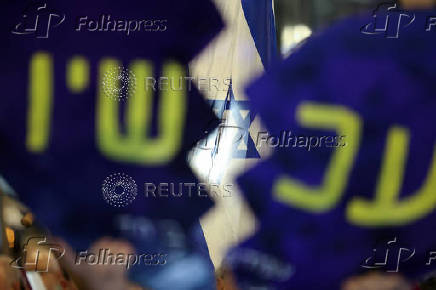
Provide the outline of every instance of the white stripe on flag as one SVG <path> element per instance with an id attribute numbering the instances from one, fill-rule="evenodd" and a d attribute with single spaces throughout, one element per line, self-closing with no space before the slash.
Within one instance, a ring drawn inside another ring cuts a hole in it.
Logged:
<path id="1" fill-rule="evenodd" d="M 256 164 L 260 159 L 232 159 L 232 147 L 235 136 L 238 130 L 223 130 L 220 140 L 219 149 L 217 155 L 211 156 L 211 152 L 200 148 L 192 149 L 190 161 L 194 171 L 201 179 L 210 182 L 233 185 L 231 198 L 215 198 L 215 207 L 201 221 L 213 263 L 218 268 L 228 248 L 250 235 L 254 232 L 255 224 L 254 218 L 236 186 L 235 178 L 242 172 Z M 215 0 L 218 9 L 222 14 L 226 27 L 219 35 L 190 65 L 191 75 L 196 79 L 204 78 L 211 79 L 217 79 L 219 83 L 223 82 L 231 77 L 235 103 L 247 100 L 244 91 L 246 87 L 252 80 L 263 72 L 264 68 L 246 20 L 240 0 Z M 211 86 L 206 90 L 201 90 L 208 100 L 222 101 L 226 99 L 228 91 Z M 230 112 L 225 112 L 218 118 L 225 118 L 225 127 L 238 127 L 238 125 Z M 249 128 L 249 132 L 255 142 L 257 133 L 262 128 L 260 121 L 256 118 Z M 248 145 L 241 143 L 239 149 L 243 149 Z M 267 156 L 268 152 L 260 152 L 260 156 Z M 241 116 L 248 114 L 241 110 Z M 208 140 L 212 143 L 216 140 Z M 216 135 L 210 138 L 215 139 Z"/>

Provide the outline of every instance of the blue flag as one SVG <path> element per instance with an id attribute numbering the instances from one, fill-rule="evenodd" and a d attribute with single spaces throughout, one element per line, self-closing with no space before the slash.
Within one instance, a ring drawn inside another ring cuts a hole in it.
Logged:
<path id="1" fill-rule="evenodd" d="M 240 287 L 264 286 L 268 289 L 340 289 L 342 283 L 347 277 L 371 270 L 400 273 L 411 279 L 419 279 L 435 269 L 435 236 L 430 234 L 436 225 L 436 155 L 435 148 L 436 130 L 434 126 L 436 61 L 433 55 L 433 49 L 436 39 L 428 28 L 436 11 L 403 11 L 404 19 L 396 27 L 400 32 L 376 30 L 368 34 L 375 16 L 365 14 L 344 20 L 310 39 L 281 64 L 276 66 L 248 89 L 251 109 L 258 113 L 268 129 L 268 135 L 260 137 L 261 145 L 274 148 L 274 155 L 242 176 L 239 181 L 247 199 L 260 221 L 260 228 L 256 235 L 228 255 L 228 263 L 234 267 Z"/>
<path id="2" fill-rule="evenodd" d="M 27 6 L 20 2 L 9 2 L 4 5 L 5 16 L 1 21 L 1 37 L 4 42 L 0 49 L 2 69 L 0 83 L 4 93 L 0 100 L 0 172 L 18 194 L 19 198 L 33 210 L 38 220 L 54 234 L 62 237 L 76 249 L 86 249 L 91 242 L 105 235 L 126 237 L 138 247 L 144 247 L 146 238 L 136 232 L 135 220 L 142 219 L 176 221 L 182 232 L 188 235 L 193 227 L 198 230 L 198 218 L 212 206 L 212 201 L 204 193 L 198 194 L 196 186 L 198 182 L 186 163 L 186 154 L 193 145 L 204 136 L 204 126 L 217 124 L 215 116 L 196 88 L 189 89 L 183 84 L 177 87 L 147 87 L 147 80 L 165 77 L 174 80 L 187 77 L 187 64 L 212 38 L 222 26 L 221 19 L 211 1 L 156 1 L 152 3 L 141 1 L 99 1 L 61 2 L 57 1 L 31 2 Z M 170 192 L 156 197 L 156 190 L 149 190 L 147 183 L 151 187 L 160 184 L 170 184 Z M 195 248 L 196 244 L 191 241 L 189 247 Z M 191 188 L 184 184 L 195 184 Z"/>

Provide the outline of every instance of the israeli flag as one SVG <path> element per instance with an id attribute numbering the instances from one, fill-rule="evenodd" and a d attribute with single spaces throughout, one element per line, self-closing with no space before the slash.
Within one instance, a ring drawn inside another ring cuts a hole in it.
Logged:
<path id="1" fill-rule="evenodd" d="M 191 152 L 189 159 L 192 167 L 199 177 L 208 182 L 222 185 L 214 196 L 216 202 L 215 206 L 202 221 L 202 224 L 209 247 L 211 256 L 216 268 L 220 266 L 223 257 L 229 247 L 253 233 L 254 229 L 254 217 L 243 200 L 235 181 L 238 175 L 254 165 L 262 158 L 269 155 L 268 149 L 257 146 L 257 135 L 263 126 L 256 114 L 248 109 L 249 101 L 245 94 L 245 88 L 253 80 L 264 72 L 278 56 L 273 5 L 273 0 L 214 0 L 225 22 L 225 28 L 221 33 L 190 65 L 191 74 L 198 88 L 208 100 L 221 122 L 220 126 L 206 140 L 202 140 Z M 220 192 L 224 186 L 231 189 L 230 195 Z"/>

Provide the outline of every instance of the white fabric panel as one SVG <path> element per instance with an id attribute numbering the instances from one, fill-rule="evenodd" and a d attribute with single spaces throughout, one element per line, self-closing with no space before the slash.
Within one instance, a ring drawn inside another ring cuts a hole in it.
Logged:
<path id="1" fill-rule="evenodd" d="M 215 198 L 216 203 L 215 208 L 202 218 L 201 222 L 209 248 L 212 260 L 216 268 L 220 267 L 223 258 L 228 248 L 253 233 L 255 228 L 255 222 L 254 217 L 242 197 L 236 186 L 235 177 L 240 173 L 253 166 L 259 159 L 227 159 L 231 146 L 225 142 L 233 137 L 225 135 L 232 133 L 227 132 L 221 137 L 223 141 L 220 145 L 219 152 L 213 163 L 207 164 L 199 156 L 194 148 L 192 154 L 191 167 L 201 179 L 214 183 L 214 179 L 209 174 L 221 172 L 221 184 L 232 184 L 232 197 L 219 197 Z M 191 75 L 195 78 L 216 78 L 221 85 L 227 79 L 232 78 L 234 95 L 236 100 L 247 100 L 244 91 L 247 84 L 263 72 L 263 66 L 247 24 L 240 0 L 215 0 L 218 9 L 221 13 L 226 26 L 219 35 L 190 65 Z M 210 87 L 210 90 L 200 90 L 209 99 L 222 100 L 226 99 L 227 91 L 220 88 Z M 250 132 L 255 142 L 257 133 L 261 127 L 260 121 L 256 119 L 250 128 Z M 234 125 L 232 118 L 226 118 L 226 125 Z M 265 158 L 268 152 L 259 152 Z"/>

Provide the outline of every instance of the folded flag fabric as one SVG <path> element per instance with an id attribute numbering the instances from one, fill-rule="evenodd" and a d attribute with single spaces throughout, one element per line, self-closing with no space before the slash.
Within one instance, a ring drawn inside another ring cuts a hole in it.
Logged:
<path id="1" fill-rule="evenodd" d="M 273 9 L 273 4 L 271 0 L 216 0 L 214 1 L 224 20 L 225 28 L 190 64 L 190 69 L 198 87 L 204 94 L 220 121 L 220 126 L 211 133 L 207 139 L 199 143 L 190 153 L 190 164 L 198 175 L 204 180 L 211 183 L 226 186 L 231 189 L 231 195 L 223 193 L 217 195 L 215 209 L 202 219 L 202 223 L 208 243 L 211 249 L 211 257 L 216 267 L 219 267 L 227 249 L 254 231 L 254 219 L 242 197 L 235 180 L 240 173 L 251 167 L 268 154 L 267 150 L 260 150 L 256 143 L 256 136 L 262 126 L 255 112 L 250 110 L 249 101 L 244 92 L 247 85 L 269 67 L 278 56 L 277 50 Z"/>
<path id="2" fill-rule="evenodd" d="M 261 224 L 255 236 L 228 254 L 228 264 L 232 265 L 242 287 L 255 286 L 267 289 L 340 289 L 342 282 L 349 276 L 371 270 L 399 273 L 411 279 L 420 279 L 435 269 L 434 257 L 436 241 L 435 235 L 429 234 L 436 225 L 436 176 L 434 111 L 436 107 L 435 90 L 435 61 L 432 48 L 436 41 L 434 35 L 425 29 L 435 11 L 399 11 L 415 21 L 408 24 L 389 28 L 401 28 L 397 38 L 390 30 L 385 33 L 376 30 L 370 34 L 362 32 L 375 18 L 366 14 L 349 18 L 312 37 L 281 64 L 274 67 L 248 89 L 251 109 L 257 111 L 271 136 L 263 137 L 262 146 L 274 147 L 274 155 L 239 178 L 239 183 Z"/>
<path id="3" fill-rule="evenodd" d="M 86 249 L 90 242 L 105 235 L 127 237 L 140 248 L 146 238 L 139 233 L 146 223 L 143 219 L 176 221 L 184 233 L 198 227 L 198 218 L 212 206 L 212 202 L 204 192 L 198 193 L 198 181 L 187 165 L 186 156 L 191 147 L 204 136 L 204 126 L 217 126 L 216 117 L 196 88 L 188 87 L 183 81 L 188 75 L 187 64 L 220 30 L 222 21 L 213 4 L 205 0 L 181 1 L 88 1 L 62 2 L 50 1 L 30 2 L 28 7 L 21 2 L 7 2 L 3 8 L 6 13 L 0 22 L 1 38 L 6 42 L 0 47 L 1 69 L 0 85 L 4 93 L 0 100 L 0 172 L 25 204 L 31 208 L 40 222 L 54 234 L 62 237 L 76 249 Z M 165 191 L 156 190 L 159 184 L 166 184 Z M 128 226 L 122 226 L 127 216 L 131 221 Z"/>

